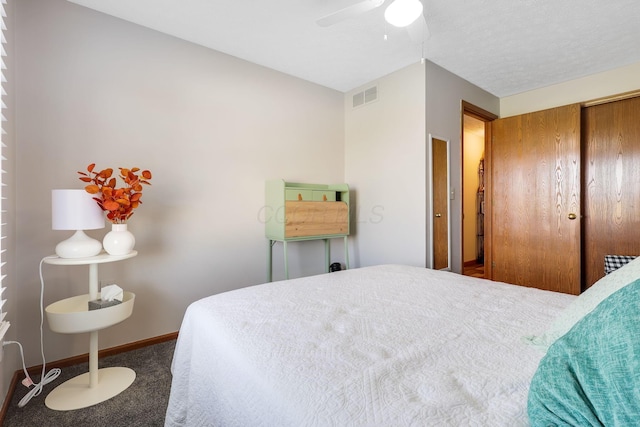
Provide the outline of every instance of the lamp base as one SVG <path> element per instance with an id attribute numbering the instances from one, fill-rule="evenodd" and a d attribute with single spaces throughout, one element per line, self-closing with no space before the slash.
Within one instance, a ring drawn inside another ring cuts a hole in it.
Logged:
<path id="1" fill-rule="evenodd" d="M 55 252 L 61 258 L 81 258 L 94 256 L 99 254 L 102 250 L 102 246 L 101 242 L 86 235 L 83 230 L 78 230 L 69 238 L 59 243 L 56 247 Z"/>

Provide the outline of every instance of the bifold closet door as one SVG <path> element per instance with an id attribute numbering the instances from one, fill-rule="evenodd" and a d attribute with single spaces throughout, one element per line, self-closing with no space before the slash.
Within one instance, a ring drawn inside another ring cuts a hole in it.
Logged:
<path id="1" fill-rule="evenodd" d="M 604 275 L 604 256 L 609 254 L 626 255 L 640 255 L 640 97 L 628 99 L 584 108 L 582 114 L 584 190 L 584 217 L 583 221 L 584 233 L 584 264 L 585 286 L 589 287 Z"/>
<path id="2" fill-rule="evenodd" d="M 491 157 L 492 205 L 491 227 L 492 233 L 492 279 L 520 285 L 574 294 L 579 294 L 581 286 L 580 203 L 580 106 L 576 104 L 492 121 Z"/>

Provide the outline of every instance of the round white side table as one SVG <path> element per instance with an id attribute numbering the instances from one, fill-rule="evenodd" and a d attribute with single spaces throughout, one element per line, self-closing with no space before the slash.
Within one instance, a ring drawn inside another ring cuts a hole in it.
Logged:
<path id="1" fill-rule="evenodd" d="M 132 369 L 124 367 L 114 367 L 98 369 L 98 330 L 112 326 L 128 318 L 132 313 L 136 294 L 125 292 L 121 304 L 94 310 L 88 310 L 88 302 L 99 298 L 98 283 L 98 264 L 127 260 L 137 255 L 137 250 L 126 255 L 114 256 L 103 253 L 96 256 L 83 258 L 62 258 L 56 257 L 46 258 L 43 262 L 53 265 L 89 265 L 89 294 L 79 295 L 52 303 L 45 310 L 50 328 L 53 332 L 70 334 L 90 332 L 89 357 L 89 371 L 64 382 L 49 393 L 45 400 L 45 405 L 52 410 L 73 410 L 88 407 L 110 399 L 128 388 L 135 381 L 136 374 Z"/>

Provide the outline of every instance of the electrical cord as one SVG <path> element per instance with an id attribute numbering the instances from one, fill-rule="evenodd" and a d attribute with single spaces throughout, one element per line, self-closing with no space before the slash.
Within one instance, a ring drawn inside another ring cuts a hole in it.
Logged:
<path id="1" fill-rule="evenodd" d="M 34 386 L 19 402 L 18 405 L 21 408 L 25 406 L 32 398 L 39 395 L 42 391 L 45 385 L 48 384 L 58 378 L 61 373 L 61 369 L 57 368 L 53 368 L 49 372 L 45 374 L 46 366 L 46 361 L 44 351 L 43 334 L 44 312 L 43 300 L 44 298 L 44 281 L 42 271 L 42 266 L 46 258 L 56 258 L 54 257 L 45 257 L 40 261 L 39 268 L 40 281 L 41 285 L 40 300 L 40 346 L 42 361 L 42 371 L 39 383 L 35 384 L 27 372 L 22 345 L 16 341 L 5 341 L 3 345 L 12 344 L 17 344 L 19 347 L 22 360 L 23 370 L 25 374 L 25 378 L 22 382 L 27 388 Z"/>

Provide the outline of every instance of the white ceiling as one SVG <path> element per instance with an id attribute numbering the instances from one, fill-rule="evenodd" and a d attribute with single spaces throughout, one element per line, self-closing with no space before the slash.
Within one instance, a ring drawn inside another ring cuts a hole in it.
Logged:
<path id="1" fill-rule="evenodd" d="M 361 0 L 68 0 L 78 4 L 331 88 L 346 92 L 418 61 L 424 57 L 495 95 L 501 97 L 640 62 L 640 0 L 423 0 L 429 37 L 421 37 L 422 29 L 415 25 L 409 31 L 384 24 L 383 12 L 389 0 L 382 7 L 326 28 L 315 24 L 317 19 Z"/>

